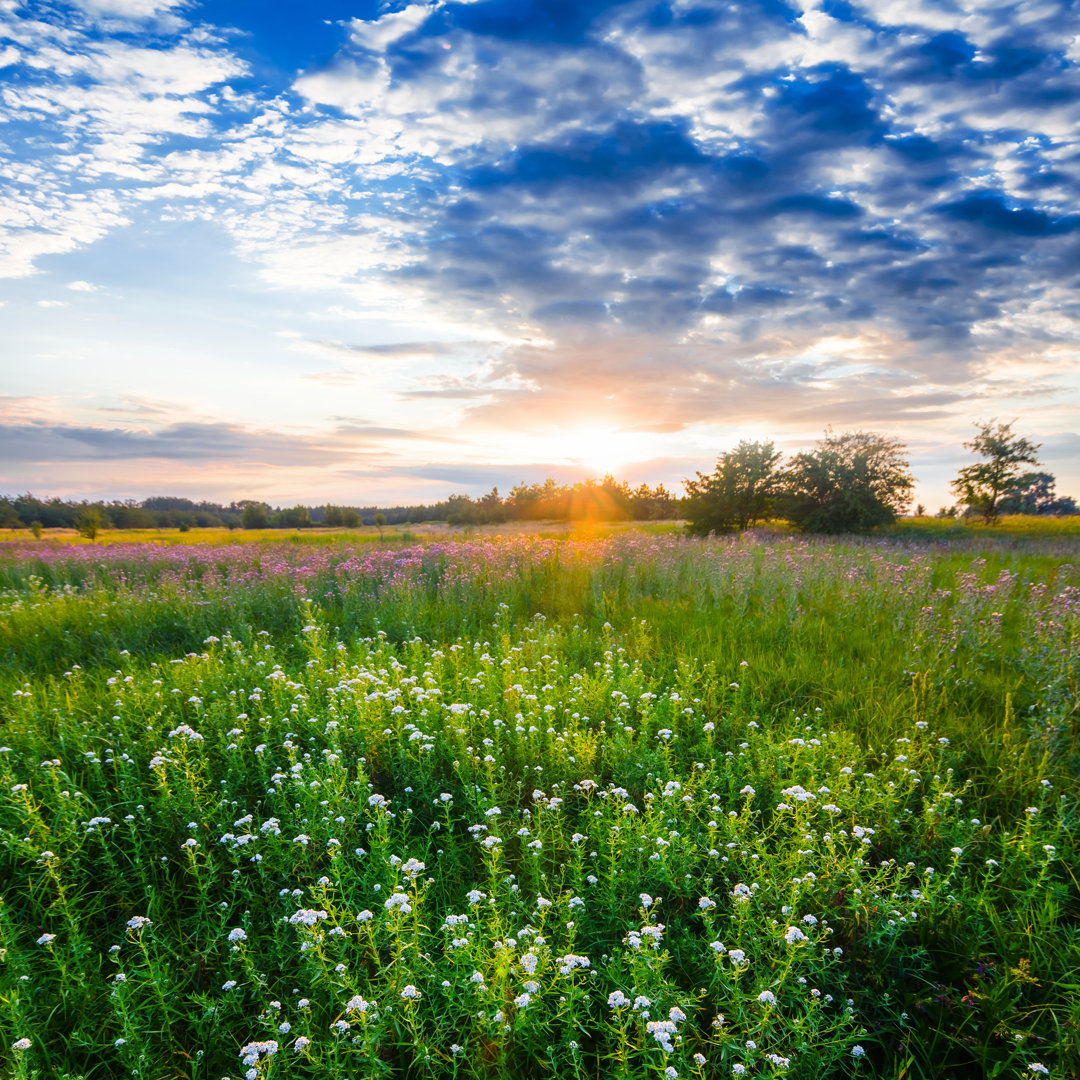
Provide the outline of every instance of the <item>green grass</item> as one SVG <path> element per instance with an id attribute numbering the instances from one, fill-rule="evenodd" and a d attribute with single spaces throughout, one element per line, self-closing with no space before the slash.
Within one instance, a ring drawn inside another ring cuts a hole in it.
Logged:
<path id="1" fill-rule="evenodd" d="M 822 543 L 781 537 L 703 542 L 663 534 L 392 545 L 264 545 L 165 553 L 153 546 L 0 551 L 0 1068 L 5 1076 L 255 1078 L 602 1077 L 648 1080 L 677 1076 L 935 1077 L 1075 1076 L 1080 1054 L 1080 889 L 1075 878 L 1080 574 L 1060 535 L 1015 546 L 971 536 L 920 546 L 902 531 L 897 539 Z"/>

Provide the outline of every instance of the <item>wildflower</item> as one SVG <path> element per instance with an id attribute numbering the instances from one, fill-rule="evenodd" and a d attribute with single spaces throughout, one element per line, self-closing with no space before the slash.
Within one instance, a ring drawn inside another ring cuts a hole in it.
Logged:
<path id="1" fill-rule="evenodd" d="M 733 1075 L 740 1076 L 745 1075 L 746 1069 L 744 1065 L 738 1063 L 734 1063 L 732 1067 L 732 1071 Z"/>
<path id="2" fill-rule="evenodd" d="M 114 1040 L 114 1047 L 120 1047 L 126 1044 L 127 1040 L 121 1037 Z"/>
<path id="3" fill-rule="evenodd" d="M 484 975 L 479 971 L 474 971 L 470 977 L 469 981 L 480 986 L 484 986 Z"/>
<path id="4" fill-rule="evenodd" d="M 23 1037 L 12 1044 L 12 1050 L 19 1051 L 29 1049 L 32 1044 L 31 1039 Z"/>
<path id="5" fill-rule="evenodd" d="M 405 986 L 400 995 L 403 1000 L 417 1000 L 422 996 L 420 991 L 413 984 L 409 984 Z"/>
<path id="6" fill-rule="evenodd" d="M 298 1036 L 294 1042 L 293 1047 L 296 1052 L 301 1052 L 307 1049 L 311 1042 L 309 1038 L 305 1036 Z"/>
<path id="7" fill-rule="evenodd" d="M 851 1057 L 857 1060 L 865 1056 L 866 1052 L 864 1048 L 860 1045 L 854 1045 L 851 1049 Z"/>
<path id="8" fill-rule="evenodd" d="M 515 998 L 514 1003 L 517 1008 L 522 1009 L 526 1008 L 531 1001 L 531 993 L 525 992 Z"/>
<path id="9" fill-rule="evenodd" d="M 1027 1067 L 1028 1071 L 1037 1075 L 1050 1075 L 1048 1068 L 1042 1064 L 1037 1062 L 1032 1062 Z"/>
<path id="10" fill-rule="evenodd" d="M 234 980 L 227 980 L 222 986 L 222 991 L 228 991 L 236 987 L 238 981 Z"/>
<path id="11" fill-rule="evenodd" d="M 624 993 L 620 990 L 615 990 L 608 995 L 608 1006 L 613 1009 L 627 1005 L 628 1001 Z"/>
<path id="12" fill-rule="evenodd" d="M 392 912 L 399 909 L 402 914 L 408 915 L 412 910 L 408 897 L 405 893 L 396 892 L 384 902 L 384 906 L 387 910 Z"/>
<path id="13" fill-rule="evenodd" d="M 677 1080 L 678 1074 L 677 1070 L 673 1066 L 668 1066 L 665 1070 L 665 1076 L 670 1080 Z"/>
<path id="14" fill-rule="evenodd" d="M 187 849 L 194 849 L 198 847 L 198 842 L 192 838 L 187 838 L 181 845 L 182 848 Z"/>
<path id="15" fill-rule="evenodd" d="M 43 933 L 37 940 L 37 945 L 47 945 L 55 940 L 56 935 L 51 933 Z"/>
<path id="16" fill-rule="evenodd" d="M 807 936 L 800 928 L 793 926 L 789 926 L 784 935 L 785 941 L 792 945 L 800 942 L 804 942 L 808 940 Z"/>
<path id="17" fill-rule="evenodd" d="M 463 1051 L 463 1047 L 460 1045 L 455 1043 L 451 1045 L 451 1050 L 452 1054 L 456 1055 Z"/>
<path id="18" fill-rule="evenodd" d="M 698 908 L 701 910 L 710 910 L 716 907 L 716 902 L 709 898 L 702 896 L 698 902 Z"/>
<path id="19" fill-rule="evenodd" d="M 318 921 L 325 920 L 328 916 L 326 911 L 313 909 L 298 909 L 288 920 L 291 925 L 302 924 L 310 927 L 316 925 Z"/>
<path id="20" fill-rule="evenodd" d="M 230 942 L 242 942 L 247 940 L 247 933 L 241 928 L 234 928 L 228 933 L 227 940 Z"/>
<path id="21" fill-rule="evenodd" d="M 758 1002 L 767 1005 L 774 1005 L 776 1002 L 776 998 L 773 992 L 764 989 L 757 997 Z"/>
<path id="22" fill-rule="evenodd" d="M 348 1001 L 345 1007 L 347 1012 L 352 1012 L 367 1013 L 370 1009 L 373 1013 L 374 1009 L 373 1003 L 366 1001 L 361 995 L 356 995 Z"/>
<path id="23" fill-rule="evenodd" d="M 139 931 L 152 923 L 148 917 L 135 915 L 127 923 L 127 928 L 134 931 Z"/>
<path id="24" fill-rule="evenodd" d="M 676 1032 L 676 1026 L 674 1022 L 669 1020 L 655 1021 L 649 1020 L 645 1026 L 648 1032 L 666 1053 L 671 1053 L 673 1049 L 671 1038 Z"/>
<path id="25" fill-rule="evenodd" d="M 646 908 L 651 907 L 654 902 L 652 896 L 646 893 L 640 893 L 639 898 L 642 906 Z"/>
<path id="26" fill-rule="evenodd" d="M 746 954 L 740 949 L 730 949 L 728 953 L 729 958 L 734 965 L 741 965 L 746 963 Z"/>

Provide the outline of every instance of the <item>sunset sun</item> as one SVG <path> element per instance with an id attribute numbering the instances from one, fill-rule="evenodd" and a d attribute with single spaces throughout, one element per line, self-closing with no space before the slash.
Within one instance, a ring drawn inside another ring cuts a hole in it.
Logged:
<path id="1" fill-rule="evenodd" d="M 622 431 L 612 428 L 590 427 L 569 430 L 559 437 L 559 456 L 571 463 L 579 466 L 598 476 L 617 472 L 626 465 L 640 460 L 648 455 L 640 435 L 634 432 Z"/>

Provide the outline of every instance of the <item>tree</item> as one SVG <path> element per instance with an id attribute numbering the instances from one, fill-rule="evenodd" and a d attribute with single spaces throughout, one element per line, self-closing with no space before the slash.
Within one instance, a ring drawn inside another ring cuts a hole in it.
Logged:
<path id="1" fill-rule="evenodd" d="M 75 523 L 78 534 L 92 541 L 96 539 L 102 524 L 101 512 L 95 506 L 86 506 L 79 512 Z"/>
<path id="2" fill-rule="evenodd" d="M 311 526 L 310 512 L 306 506 L 297 505 L 291 508 L 281 510 L 277 516 L 277 523 L 280 527 L 289 528 L 306 528 Z"/>
<path id="3" fill-rule="evenodd" d="M 342 508 L 342 525 L 347 528 L 355 528 L 362 525 L 362 520 L 359 514 L 355 509 L 349 508 Z"/>
<path id="4" fill-rule="evenodd" d="M 247 501 L 243 504 L 241 520 L 243 529 L 265 529 L 268 525 L 268 512 L 267 507 L 264 503 L 253 501 Z"/>
<path id="5" fill-rule="evenodd" d="M 974 439 L 963 445 L 986 460 L 962 468 L 950 488 L 971 510 L 981 513 L 987 525 L 995 523 L 1001 510 L 1000 500 L 1013 489 L 1020 474 L 1020 466 L 1024 464 L 1038 464 L 1037 453 L 1040 445 L 1012 433 L 1012 422 L 1000 423 L 990 422 L 975 425 L 980 429 Z"/>
<path id="6" fill-rule="evenodd" d="M 384 530 L 387 520 L 386 515 L 381 512 L 377 512 L 374 517 L 374 524 L 379 531 L 380 539 L 383 539 Z"/>
<path id="7" fill-rule="evenodd" d="M 752 442 L 744 440 L 733 450 L 721 455 L 711 476 L 697 473 L 697 480 L 686 480 L 688 530 L 701 536 L 712 532 L 723 533 L 747 528 L 771 513 L 778 480 L 776 469 L 781 457 L 772 442 Z"/>
<path id="8" fill-rule="evenodd" d="M 910 473 L 906 447 L 894 438 L 872 432 L 849 432 L 837 436 L 829 429 L 814 450 L 795 455 L 785 473 L 785 516 L 802 531 L 826 533 L 856 532 L 891 523 L 908 504 L 915 481 Z"/>
<path id="9" fill-rule="evenodd" d="M 1052 474 L 1045 472 L 1031 472 L 1018 477 L 999 503 L 999 511 L 1004 514 L 1019 514 L 1064 516 L 1077 513 L 1075 501 L 1067 496 L 1056 496 L 1056 479 Z"/>

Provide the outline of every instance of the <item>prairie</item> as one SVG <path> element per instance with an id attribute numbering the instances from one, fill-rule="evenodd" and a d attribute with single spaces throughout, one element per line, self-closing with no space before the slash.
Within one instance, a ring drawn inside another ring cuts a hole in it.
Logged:
<path id="1" fill-rule="evenodd" d="M 916 520 L 874 540 L 812 541 L 772 532 L 710 541 L 632 529 L 562 535 L 426 535 L 378 544 L 376 533 L 225 543 L 75 543 L 20 538 L 0 546 L 0 1053 L 4 1075 L 90 1077 L 618 1077 L 1075 1076 L 1080 1054 L 1080 890 L 1075 876 L 1080 578 L 1074 532 L 981 530 Z"/>

